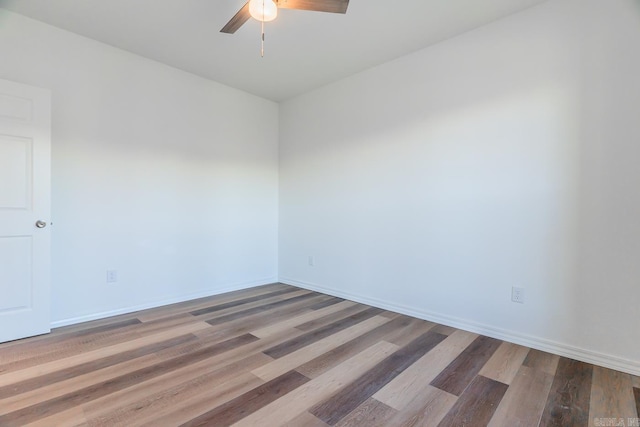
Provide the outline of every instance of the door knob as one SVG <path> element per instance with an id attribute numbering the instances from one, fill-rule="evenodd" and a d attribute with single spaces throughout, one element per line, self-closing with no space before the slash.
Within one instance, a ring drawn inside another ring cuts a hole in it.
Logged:
<path id="1" fill-rule="evenodd" d="M 47 224 L 45 221 L 39 220 L 35 223 L 35 224 L 37 228 L 45 228 Z"/>

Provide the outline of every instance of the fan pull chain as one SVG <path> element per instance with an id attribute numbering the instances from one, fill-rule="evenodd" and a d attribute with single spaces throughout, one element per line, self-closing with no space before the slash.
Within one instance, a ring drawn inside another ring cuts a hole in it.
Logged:
<path id="1" fill-rule="evenodd" d="M 261 22 L 261 57 L 264 57 L 264 42 L 265 38 L 264 29 L 265 6 L 265 0 L 263 0 L 262 3 L 262 18 L 263 18 Z"/>

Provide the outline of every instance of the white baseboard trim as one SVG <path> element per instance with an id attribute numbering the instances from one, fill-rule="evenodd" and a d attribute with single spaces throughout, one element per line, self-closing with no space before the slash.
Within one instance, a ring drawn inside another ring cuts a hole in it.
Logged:
<path id="1" fill-rule="evenodd" d="M 54 321 L 51 324 L 51 328 L 56 328 L 105 318 L 163 306 L 216 295 L 239 290 L 265 285 L 277 282 L 277 277 L 273 277 L 255 281 L 239 283 L 226 286 L 222 288 L 212 289 L 165 299 L 122 308 L 89 314 L 71 318 Z"/>
<path id="2" fill-rule="evenodd" d="M 419 309 L 364 296 L 341 291 L 327 287 L 280 276 L 279 282 L 298 287 L 323 293 L 391 311 L 426 320 L 494 338 L 558 355 L 604 367 L 631 374 L 640 377 L 640 362 L 569 345 L 550 340 L 476 322 L 470 320 Z"/>

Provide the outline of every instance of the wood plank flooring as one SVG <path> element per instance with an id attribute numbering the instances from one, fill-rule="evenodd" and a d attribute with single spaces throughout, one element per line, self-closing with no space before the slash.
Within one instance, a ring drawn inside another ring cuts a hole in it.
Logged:
<path id="1" fill-rule="evenodd" d="M 274 284 L 58 329 L 48 335 L 0 344 L 0 426 L 305 426 L 567 426 L 640 425 L 640 378 L 456 329 L 283 284 Z"/>

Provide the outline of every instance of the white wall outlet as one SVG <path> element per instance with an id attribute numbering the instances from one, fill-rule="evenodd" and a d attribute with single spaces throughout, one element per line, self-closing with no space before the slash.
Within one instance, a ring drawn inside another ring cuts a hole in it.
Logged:
<path id="1" fill-rule="evenodd" d="M 524 288 L 516 287 L 512 287 L 512 294 L 511 298 L 512 302 L 514 302 L 524 304 L 525 300 L 525 290 Z"/>
<path id="2" fill-rule="evenodd" d="M 117 282 L 117 270 L 107 270 L 106 279 L 107 283 L 113 283 Z"/>
<path id="3" fill-rule="evenodd" d="M 313 266 L 315 265 L 315 261 L 313 256 L 308 256 L 308 264 L 309 266 Z"/>

